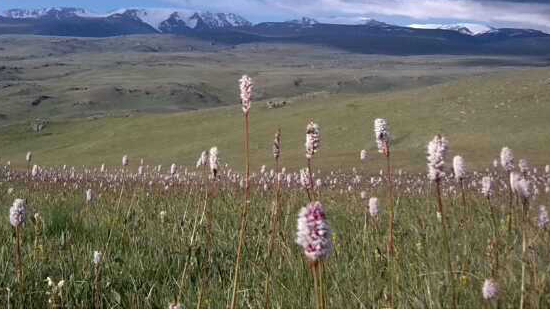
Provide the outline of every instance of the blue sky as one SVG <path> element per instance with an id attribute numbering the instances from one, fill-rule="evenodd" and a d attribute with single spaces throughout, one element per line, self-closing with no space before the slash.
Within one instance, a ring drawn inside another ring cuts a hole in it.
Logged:
<path id="1" fill-rule="evenodd" d="M 270 21 L 277 21 L 306 16 L 315 18 L 327 22 L 355 23 L 365 18 L 372 18 L 391 23 L 403 25 L 414 23 L 444 23 L 467 22 L 481 23 L 499 27 L 526 27 L 544 30 L 550 33 L 550 0 L 136 0 L 132 1 L 128 0 L 0 0 L 0 10 L 12 8 L 38 8 L 56 6 L 81 7 L 99 13 L 127 7 L 154 8 L 185 8 L 218 12 L 231 12 L 239 14 L 253 22 Z"/>

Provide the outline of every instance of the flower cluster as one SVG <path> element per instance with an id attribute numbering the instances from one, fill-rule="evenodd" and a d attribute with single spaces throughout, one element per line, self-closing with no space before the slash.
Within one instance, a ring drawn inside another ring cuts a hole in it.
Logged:
<path id="1" fill-rule="evenodd" d="M 196 164 L 196 168 L 200 168 L 202 166 L 206 166 L 208 163 L 208 153 L 207 151 L 203 151 L 198 159 Z"/>
<path id="2" fill-rule="evenodd" d="M 369 213 L 373 218 L 377 217 L 379 210 L 379 199 L 375 197 L 371 197 L 369 200 Z"/>
<path id="3" fill-rule="evenodd" d="M 306 257 L 311 261 L 316 261 L 326 259 L 331 253 L 333 246 L 331 234 L 332 233 L 322 205 L 320 202 L 311 202 L 299 212 L 296 243 L 303 247 Z"/>
<path id="4" fill-rule="evenodd" d="M 367 158 L 367 152 L 364 148 L 362 151 L 361 149 L 360 155 L 360 159 L 361 161 L 365 161 Z"/>
<path id="5" fill-rule="evenodd" d="M 482 186 L 481 190 L 482 194 L 486 197 L 490 197 L 493 195 L 494 191 L 494 183 L 492 178 L 488 176 L 486 176 L 482 178 Z"/>
<path id="6" fill-rule="evenodd" d="M 97 266 L 98 265 L 100 264 L 103 258 L 103 256 L 102 252 L 98 251 L 94 251 L 93 255 L 93 259 L 92 260 L 93 264 Z"/>
<path id="7" fill-rule="evenodd" d="M 466 171 L 465 170 L 465 165 L 464 160 L 460 155 L 459 157 L 458 155 L 453 158 L 453 168 L 455 179 L 458 180 L 464 179 Z"/>
<path id="8" fill-rule="evenodd" d="M 374 129 L 376 141 L 378 149 L 379 152 L 382 153 L 387 154 L 388 152 L 390 137 L 389 127 L 387 122 L 386 119 L 381 118 L 377 118 L 374 122 Z"/>
<path id="9" fill-rule="evenodd" d="M 487 300 L 493 299 L 494 298 L 498 295 L 498 291 L 499 291 L 498 285 L 494 279 L 490 278 L 485 280 L 482 289 L 483 298 Z"/>
<path id="10" fill-rule="evenodd" d="M 436 135 L 432 141 L 428 145 L 428 154 L 427 158 L 428 162 L 428 178 L 433 181 L 437 181 L 441 179 L 445 175 L 444 170 L 445 160 L 448 150 L 448 143 L 446 139 L 440 135 Z"/>
<path id="11" fill-rule="evenodd" d="M 21 199 L 15 199 L 11 208 L 10 209 L 10 222 L 13 227 L 18 227 L 23 224 L 26 220 L 26 204 L 25 200 Z"/>
<path id="12" fill-rule="evenodd" d="M 273 144 L 273 155 L 275 159 L 279 159 L 281 151 L 281 137 L 280 130 L 275 133 L 275 136 Z"/>
<path id="13" fill-rule="evenodd" d="M 218 148 L 214 146 L 214 147 L 211 148 L 209 152 L 209 165 L 213 176 L 216 177 L 219 168 L 218 153 L 219 155 Z"/>
<path id="14" fill-rule="evenodd" d="M 540 206 L 539 208 L 538 223 L 538 227 L 541 228 L 546 228 L 549 222 L 550 224 L 550 219 L 548 213 L 548 212 L 545 206 Z"/>
<path id="15" fill-rule="evenodd" d="M 312 121 L 307 125 L 306 130 L 306 141 L 305 145 L 306 151 L 306 158 L 311 159 L 315 153 L 317 153 L 318 150 L 320 146 L 320 130 L 318 125 Z"/>
<path id="16" fill-rule="evenodd" d="M 503 169 L 509 172 L 514 168 L 514 158 L 513 153 L 511 149 L 507 147 L 503 147 L 500 154 L 500 159 L 501 165 Z"/>
<path id="17" fill-rule="evenodd" d="M 252 95 L 253 89 L 254 86 L 252 81 L 251 78 L 246 75 L 245 75 L 239 80 L 240 84 L 240 94 L 242 105 L 242 109 L 244 114 L 248 114 L 251 106 Z"/>

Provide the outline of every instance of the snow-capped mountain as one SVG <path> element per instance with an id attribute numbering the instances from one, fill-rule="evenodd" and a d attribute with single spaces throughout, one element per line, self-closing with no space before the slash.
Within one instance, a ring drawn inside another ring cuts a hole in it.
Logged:
<path id="1" fill-rule="evenodd" d="M 288 23 L 305 26 L 312 26 L 320 23 L 316 20 L 312 18 L 306 17 L 302 17 L 301 19 L 297 19 L 286 21 L 286 23 Z"/>
<path id="2" fill-rule="evenodd" d="M 0 16 L 10 18 L 16 19 L 35 18 L 39 18 L 49 16 L 58 18 L 74 16 L 85 17 L 90 17 L 101 16 L 80 8 L 56 7 L 49 7 L 51 8 L 31 9 L 11 9 L 4 12 L 0 14 Z"/>
<path id="3" fill-rule="evenodd" d="M 231 13 L 223 13 L 197 12 L 189 10 L 155 9 L 121 9 L 111 13 L 111 17 L 119 15 L 131 17 L 141 21 L 149 25 L 160 32 L 165 32 L 183 27 L 194 29 L 200 26 L 213 29 L 220 28 L 241 27 L 253 25 L 249 21 L 238 15 Z"/>
<path id="4" fill-rule="evenodd" d="M 496 30 L 496 28 L 481 24 L 467 23 L 460 23 L 456 24 L 412 24 L 407 27 L 419 29 L 431 29 L 450 30 L 459 32 L 463 34 L 470 35 L 474 36 L 484 34 Z"/>

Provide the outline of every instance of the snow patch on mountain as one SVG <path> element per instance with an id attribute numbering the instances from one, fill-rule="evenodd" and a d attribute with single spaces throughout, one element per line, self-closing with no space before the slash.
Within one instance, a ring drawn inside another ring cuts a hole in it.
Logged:
<path id="1" fill-rule="evenodd" d="M 412 24 L 407 27 L 419 29 L 431 29 L 450 30 L 459 32 L 468 35 L 478 35 L 494 31 L 497 29 L 486 25 L 470 23 L 460 23 L 456 24 Z"/>
<path id="2" fill-rule="evenodd" d="M 34 18 L 38 18 L 46 16 L 52 16 L 56 17 L 67 16 L 76 16 L 87 17 L 97 15 L 84 9 L 79 8 L 59 7 L 49 7 L 51 8 L 29 9 L 12 9 L 2 12 L 0 16 L 16 19 Z"/>
<path id="3" fill-rule="evenodd" d="M 184 21 L 189 20 L 194 13 L 193 11 L 184 10 L 162 9 L 142 9 L 133 8 L 129 9 L 120 9 L 113 12 L 108 16 L 112 16 L 118 14 L 130 16 L 140 20 L 145 23 L 149 25 L 158 31 L 160 31 L 160 25 L 165 21 L 170 18 L 171 14 L 176 14 L 180 19 Z"/>
<path id="4" fill-rule="evenodd" d="M 315 19 L 307 17 L 303 17 L 300 19 L 295 19 L 287 21 L 285 22 L 290 23 L 305 26 L 312 26 L 320 23 Z"/>
<path id="5" fill-rule="evenodd" d="M 145 22 L 158 31 L 162 31 L 161 28 L 170 27 L 169 21 L 182 22 L 188 27 L 193 29 L 196 28 L 200 21 L 205 25 L 210 28 L 238 27 L 247 26 L 251 26 L 252 24 L 241 16 L 231 13 L 222 13 L 198 12 L 189 10 L 173 9 L 122 9 L 112 12 L 112 15 L 117 14 L 130 16 Z"/>

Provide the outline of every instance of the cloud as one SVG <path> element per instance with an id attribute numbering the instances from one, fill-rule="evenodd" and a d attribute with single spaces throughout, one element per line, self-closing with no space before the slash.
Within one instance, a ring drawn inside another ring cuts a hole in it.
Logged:
<path id="1" fill-rule="evenodd" d="M 213 9 L 228 9 L 246 14 L 286 14 L 294 16 L 309 16 L 321 19 L 335 17 L 352 20 L 365 16 L 377 15 L 403 17 L 419 20 L 442 19 L 447 19 L 493 23 L 522 25 L 550 29 L 550 0 L 544 0 L 209 0 L 206 5 L 203 0 L 162 0 L 174 4 L 179 4 L 183 5 L 209 7 Z"/>

